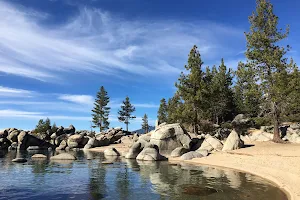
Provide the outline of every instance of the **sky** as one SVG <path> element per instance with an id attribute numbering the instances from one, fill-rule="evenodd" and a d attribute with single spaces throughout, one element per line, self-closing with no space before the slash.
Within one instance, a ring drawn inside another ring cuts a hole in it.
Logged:
<path id="1" fill-rule="evenodd" d="M 245 32 L 249 30 L 248 17 L 255 8 L 255 0 L 209 0 L 191 0 L 187 1 L 177 0 L 24 0 L 0 0 L 0 130 L 9 127 L 13 127 L 29 130 L 34 128 L 40 118 L 50 118 L 51 122 L 67 127 L 72 124 L 78 129 L 90 129 L 91 111 L 96 94 L 101 86 L 105 87 L 111 100 L 109 106 L 111 107 L 110 120 L 111 127 L 120 126 L 125 128 L 124 124 L 118 121 L 117 113 L 123 100 L 128 96 L 137 110 L 134 114 L 137 118 L 131 122 L 128 129 L 133 130 L 141 128 L 142 116 L 147 113 L 150 125 L 154 125 L 157 115 L 160 98 L 171 98 L 176 90 L 174 84 L 187 61 L 188 53 L 194 44 L 198 46 L 205 66 L 219 65 L 223 57 L 227 66 L 236 70 L 238 61 L 245 61 L 244 52 L 246 48 Z M 279 24 L 283 29 L 288 23 L 290 27 L 290 36 L 283 42 L 290 44 L 292 48 L 288 55 L 300 63 L 300 43 L 298 35 L 300 34 L 299 14 L 300 0 L 272 0 L 275 10 L 275 14 L 279 16 Z"/>

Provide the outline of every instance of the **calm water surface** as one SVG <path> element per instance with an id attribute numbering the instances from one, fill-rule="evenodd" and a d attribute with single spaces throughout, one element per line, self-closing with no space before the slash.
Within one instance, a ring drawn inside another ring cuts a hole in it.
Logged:
<path id="1" fill-rule="evenodd" d="M 109 199 L 113 200 L 122 199 L 126 200 L 157 199 L 169 199 L 192 200 L 196 199 L 207 200 L 285 200 L 287 199 L 284 193 L 269 182 L 259 177 L 247 174 L 229 170 L 222 170 L 218 168 L 188 165 L 186 164 L 170 164 L 167 162 L 138 162 L 134 160 L 128 160 L 117 158 L 105 158 L 102 153 L 97 153 L 78 151 L 80 152 L 70 152 L 77 156 L 78 160 L 70 162 L 52 162 L 48 160 L 32 160 L 31 157 L 35 152 L 24 152 L 23 155 L 28 158 L 28 162 L 23 164 L 13 163 L 10 161 L 16 156 L 16 152 L 0 152 L 0 200 L 9 199 L 28 199 L 32 200 L 65 199 L 89 199 L 93 200 L 100 199 Z M 106 164 L 102 161 L 113 162 L 113 164 Z"/>

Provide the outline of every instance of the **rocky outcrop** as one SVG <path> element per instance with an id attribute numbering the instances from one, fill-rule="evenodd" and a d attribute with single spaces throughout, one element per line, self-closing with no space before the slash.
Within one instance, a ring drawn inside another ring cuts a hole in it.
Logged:
<path id="1" fill-rule="evenodd" d="M 243 147 L 244 145 L 244 143 L 240 138 L 239 134 L 234 130 L 233 130 L 228 137 L 225 142 L 223 147 L 222 151 L 226 151 L 235 150 Z"/>
<path id="2" fill-rule="evenodd" d="M 46 155 L 40 154 L 35 154 L 30 158 L 35 159 L 45 159 L 48 157 Z"/>
<path id="3" fill-rule="evenodd" d="M 170 124 L 162 125 L 162 124 L 153 132 L 152 133 L 150 139 L 150 143 L 156 145 L 160 151 L 166 154 L 170 154 L 172 151 L 178 147 L 184 147 L 189 149 L 190 147 L 191 139 L 189 135 L 187 133 L 178 122 L 177 124 Z"/>
<path id="4" fill-rule="evenodd" d="M 22 131 L 18 136 L 18 149 L 21 150 L 25 150 L 30 146 L 37 146 L 47 148 L 52 146 L 51 144 L 36 137 L 28 133 L 29 132 Z"/>

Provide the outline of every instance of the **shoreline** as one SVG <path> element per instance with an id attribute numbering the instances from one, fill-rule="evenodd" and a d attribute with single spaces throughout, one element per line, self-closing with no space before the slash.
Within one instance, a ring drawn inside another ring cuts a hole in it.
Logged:
<path id="1" fill-rule="evenodd" d="M 253 143 L 247 143 L 247 145 L 254 145 L 249 147 L 236 150 L 225 153 L 226 152 L 216 152 L 204 158 L 195 158 L 191 160 L 182 161 L 177 158 L 169 158 L 168 162 L 173 163 L 179 163 L 181 162 L 196 165 L 201 165 L 219 168 L 225 168 L 255 175 L 267 180 L 284 192 L 289 200 L 300 200 L 300 144 L 278 144 L 270 142 L 255 142 Z M 103 152 L 105 149 L 113 147 L 122 153 L 128 151 L 128 147 L 122 144 L 113 145 L 102 147 L 93 148 L 89 151 L 99 152 Z"/>

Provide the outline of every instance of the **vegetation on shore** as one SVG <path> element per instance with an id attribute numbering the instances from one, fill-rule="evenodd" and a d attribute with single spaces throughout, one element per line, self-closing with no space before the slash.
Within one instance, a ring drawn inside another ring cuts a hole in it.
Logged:
<path id="1" fill-rule="evenodd" d="M 300 86 L 300 73 L 292 58 L 288 59 L 285 54 L 291 49 L 289 45 L 283 46 L 281 41 L 287 37 L 289 32 L 289 26 L 284 33 L 282 29 L 278 29 L 278 18 L 273 12 L 273 6 L 269 0 L 257 0 L 256 11 L 249 17 L 250 27 L 250 31 L 245 34 L 247 42 L 247 48 L 245 55 L 247 59 L 246 63 L 240 62 L 236 71 L 227 68 L 223 58 L 219 67 L 213 66 L 204 68 L 204 63 L 198 50 L 196 44 L 190 51 L 187 64 L 185 67 L 186 71 L 182 72 L 178 80 L 175 84 L 177 90 L 173 97 L 168 100 L 168 106 L 165 105 L 165 99 L 162 99 L 158 114 L 158 118 L 161 122 L 165 121 L 169 123 L 177 122 L 186 123 L 193 125 L 194 132 L 197 133 L 203 121 L 207 121 L 217 124 L 223 124 L 233 119 L 234 116 L 241 113 L 249 115 L 259 125 L 265 125 L 273 123 L 274 127 L 274 142 L 281 142 L 279 131 L 279 126 L 281 121 L 300 121 L 300 104 L 298 100 L 300 95 L 297 91 Z"/>

